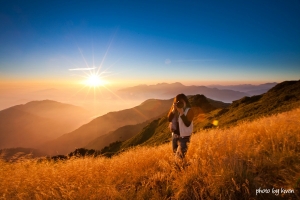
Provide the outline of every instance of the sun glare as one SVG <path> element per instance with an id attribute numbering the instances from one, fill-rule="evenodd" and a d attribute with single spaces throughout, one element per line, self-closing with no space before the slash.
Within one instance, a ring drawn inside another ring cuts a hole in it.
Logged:
<path id="1" fill-rule="evenodd" d="M 105 81 L 101 79 L 101 77 L 96 74 L 91 74 L 88 78 L 87 76 L 87 80 L 85 82 L 86 85 L 92 87 L 102 86 L 105 85 Z"/>

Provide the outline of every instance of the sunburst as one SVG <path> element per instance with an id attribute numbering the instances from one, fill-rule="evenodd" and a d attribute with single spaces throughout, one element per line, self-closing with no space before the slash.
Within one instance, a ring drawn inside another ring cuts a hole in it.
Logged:
<path id="1" fill-rule="evenodd" d="M 86 88 L 86 91 L 85 100 L 91 91 L 93 92 L 94 100 L 94 105 L 95 107 L 95 102 L 101 102 L 98 100 L 103 100 L 108 98 L 104 95 L 106 94 L 102 94 L 103 91 L 106 91 L 114 96 L 115 97 L 108 97 L 110 99 L 116 98 L 124 102 L 125 102 L 125 100 L 109 88 L 112 84 L 110 80 L 109 82 L 106 78 L 116 74 L 109 71 L 108 70 L 117 63 L 118 63 L 121 58 L 118 59 L 107 68 L 103 70 L 103 64 L 109 50 L 111 43 L 111 41 L 109 45 L 109 46 L 104 55 L 99 67 L 91 66 L 89 66 L 82 52 L 79 47 L 78 49 L 86 65 L 85 67 L 78 67 L 74 65 L 75 68 L 69 69 L 69 71 L 76 72 L 78 72 L 73 76 L 78 76 L 82 78 L 81 81 L 82 88 L 78 89 L 75 95 Z M 138 113 L 141 117 L 147 119 L 147 117 L 137 109 L 133 108 L 134 111 Z M 101 98 L 97 98 L 98 94 L 100 94 Z M 84 74 L 80 74 L 82 75 L 77 74 L 79 72 Z"/>
<path id="2" fill-rule="evenodd" d="M 91 87 L 95 87 L 104 86 L 107 82 L 99 75 L 95 73 L 92 73 L 92 74 L 88 76 L 86 80 L 85 79 L 84 84 Z"/>

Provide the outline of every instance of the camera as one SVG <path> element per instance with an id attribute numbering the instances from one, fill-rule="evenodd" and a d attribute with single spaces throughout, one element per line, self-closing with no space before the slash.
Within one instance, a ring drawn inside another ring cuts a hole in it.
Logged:
<path id="1" fill-rule="evenodd" d="M 184 103 L 180 101 L 177 101 L 174 105 L 178 108 L 183 108 L 184 107 Z"/>

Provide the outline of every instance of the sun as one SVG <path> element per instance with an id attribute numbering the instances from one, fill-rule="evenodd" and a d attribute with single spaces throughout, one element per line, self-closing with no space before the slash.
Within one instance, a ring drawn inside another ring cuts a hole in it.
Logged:
<path id="1" fill-rule="evenodd" d="M 105 81 L 102 79 L 101 78 L 99 75 L 95 74 L 92 74 L 88 76 L 85 82 L 86 85 L 92 87 L 104 86 L 105 85 Z"/>

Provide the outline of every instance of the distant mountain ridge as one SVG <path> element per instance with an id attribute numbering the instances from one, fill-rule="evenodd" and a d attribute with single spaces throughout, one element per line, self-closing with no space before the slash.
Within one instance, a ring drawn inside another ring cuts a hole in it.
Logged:
<path id="1" fill-rule="evenodd" d="M 208 85 L 207 87 L 211 88 L 224 89 L 233 90 L 247 93 L 247 94 L 252 96 L 253 95 L 258 95 L 262 94 L 266 92 L 277 84 L 279 83 L 274 82 L 272 83 L 267 83 L 256 85 L 249 84 L 233 85 L 224 85 L 226 86 L 222 85 Z"/>
<path id="2" fill-rule="evenodd" d="M 273 87 L 279 83 L 273 82 L 271 83 L 266 83 L 257 85 L 247 84 L 231 85 L 207 85 L 207 87 L 212 87 L 220 89 L 229 89 L 233 90 L 246 92 L 251 90 L 260 89 L 269 89 Z"/>
<path id="3" fill-rule="evenodd" d="M 88 116 L 88 113 L 83 109 L 79 107 L 50 100 L 46 100 L 42 101 L 35 101 L 24 104 L 11 107 L 0 111 L 0 149 L 5 148 L 25 147 L 30 148 L 35 147 L 42 143 L 55 138 L 74 128 L 79 126 L 81 120 Z"/>
<path id="4" fill-rule="evenodd" d="M 208 98 L 225 102 L 229 103 L 233 101 L 241 98 L 245 96 L 249 96 L 249 94 L 243 92 L 225 89 L 210 88 L 205 86 L 186 86 L 178 82 L 169 84 L 167 83 L 161 83 L 154 85 L 140 85 L 132 87 L 120 89 L 117 93 L 126 98 L 161 98 L 159 99 L 167 98 L 171 98 L 175 96 L 180 93 L 183 93 L 187 95 L 191 95 L 202 94 Z"/>
<path id="5" fill-rule="evenodd" d="M 62 113 L 63 114 L 69 115 L 75 113 L 87 115 L 87 111 L 81 107 L 69 104 L 59 102 L 51 100 L 42 100 L 38 101 L 31 101 L 25 104 L 17 105 L 3 110 L 12 109 L 16 109 L 24 111 L 41 117 L 50 118 L 48 119 L 60 118 Z"/>

